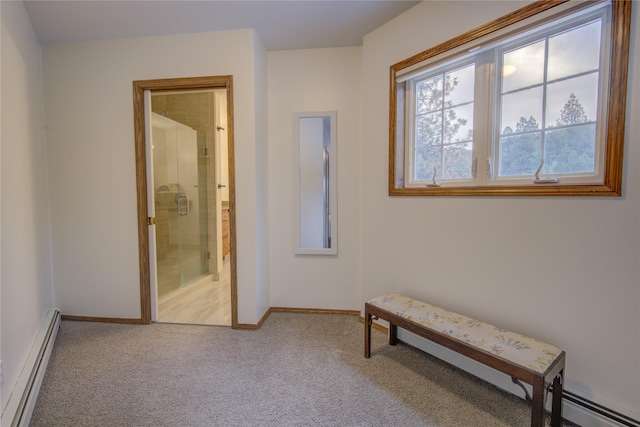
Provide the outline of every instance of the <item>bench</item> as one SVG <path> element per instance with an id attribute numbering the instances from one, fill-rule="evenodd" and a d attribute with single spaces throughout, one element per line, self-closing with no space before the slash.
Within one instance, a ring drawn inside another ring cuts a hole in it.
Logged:
<path id="1" fill-rule="evenodd" d="M 565 363 L 565 352 L 549 344 L 481 322 L 405 296 L 396 294 L 388 294 L 365 302 L 365 340 L 364 357 L 369 358 L 371 354 L 371 328 L 373 319 L 382 319 L 389 322 L 389 345 L 397 344 L 397 327 L 402 328 L 488 366 L 510 376 L 513 382 L 523 388 L 526 399 L 532 404 L 531 427 L 543 427 L 545 422 L 545 403 L 549 386 L 553 383 L 553 394 L 551 418 L 551 426 L 560 427 L 562 418 L 562 385 Z M 523 383 L 532 385 L 531 396 Z"/>

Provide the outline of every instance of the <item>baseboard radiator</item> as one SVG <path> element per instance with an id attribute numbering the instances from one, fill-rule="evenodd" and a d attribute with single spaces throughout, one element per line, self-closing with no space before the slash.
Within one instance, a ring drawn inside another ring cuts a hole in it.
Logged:
<path id="1" fill-rule="evenodd" d="M 2 427 L 23 427 L 29 424 L 44 375 L 61 321 L 61 315 L 58 309 L 52 307 L 47 313 L 44 321 L 29 354 L 26 362 L 9 399 L 6 407 L 2 414 Z"/>
<path id="2" fill-rule="evenodd" d="M 583 427 L 640 427 L 640 416 L 636 413 L 631 413 L 623 408 L 617 409 L 611 402 L 597 401 L 593 398 L 589 399 L 567 390 L 565 385 L 563 392 L 563 417 Z M 427 340 L 421 338 L 407 331 L 399 330 L 399 339 L 417 348 L 476 376 L 514 395 L 522 397 L 522 389 L 514 385 L 508 377 L 481 364 Z M 380 329 L 388 333 L 388 329 L 384 326 Z"/>
<path id="3" fill-rule="evenodd" d="M 590 400 L 584 397 L 564 389 L 563 394 L 563 401 L 566 412 L 571 412 L 574 416 L 574 420 L 579 417 L 578 413 L 583 412 L 585 415 L 585 420 L 580 420 L 586 425 L 590 424 L 608 426 L 640 427 L 640 420 L 601 404 Z"/>

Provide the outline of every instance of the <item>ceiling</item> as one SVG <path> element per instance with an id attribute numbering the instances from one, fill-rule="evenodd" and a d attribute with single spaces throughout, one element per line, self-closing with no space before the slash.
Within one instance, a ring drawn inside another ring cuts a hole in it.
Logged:
<path id="1" fill-rule="evenodd" d="M 41 43 L 48 44 L 203 32 L 254 28 L 267 50 L 274 50 L 356 46 L 361 45 L 364 35 L 420 2 L 405 0 L 264 0 L 255 1 L 243 0 L 224 1 L 220 0 L 136 0 L 132 1 L 112 0 L 105 1 L 97 0 L 24 0 L 25 7 Z"/>

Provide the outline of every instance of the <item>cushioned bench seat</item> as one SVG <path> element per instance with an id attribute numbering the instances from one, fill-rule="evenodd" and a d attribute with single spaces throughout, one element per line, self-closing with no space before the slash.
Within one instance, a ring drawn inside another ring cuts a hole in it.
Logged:
<path id="1" fill-rule="evenodd" d="M 539 427 L 544 425 L 545 402 L 547 387 L 553 382 L 552 426 L 560 426 L 561 416 L 562 377 L 564 373 L 565 353 L 553 345 L 516 333 L 398 294 L 389 294 L 369 300 L 365 305 L 365 357 L 370 357 L 370 345 L 371 323 L 374 317 L 389 321 L 389 344 L 394 345 L 397 341 L 397 327 L 403 328 L 489 366 L 508 375 L 525 390 L 526 396 L 532 403 L 532 426 Z M 521 382 L 529 383 L 533 388 L 531 398 Z"/>

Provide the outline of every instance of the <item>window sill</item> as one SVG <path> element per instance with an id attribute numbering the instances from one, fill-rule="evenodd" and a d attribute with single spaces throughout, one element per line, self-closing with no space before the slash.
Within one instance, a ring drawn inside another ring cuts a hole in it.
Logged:
<path id="1" fill-rule="evenodd" d="M 521 197 L 526 196 L 561 196 L 612 197 L 621 196 L 621 188 L 613 188 L 606 185 L 570 185 L 542 184 L 534 186 L 493 186 L 471 187 L 449 187 L 427 188 L 398 188 L 391 186 L 389 189 L 389 196 L 517 196 Z"/>

